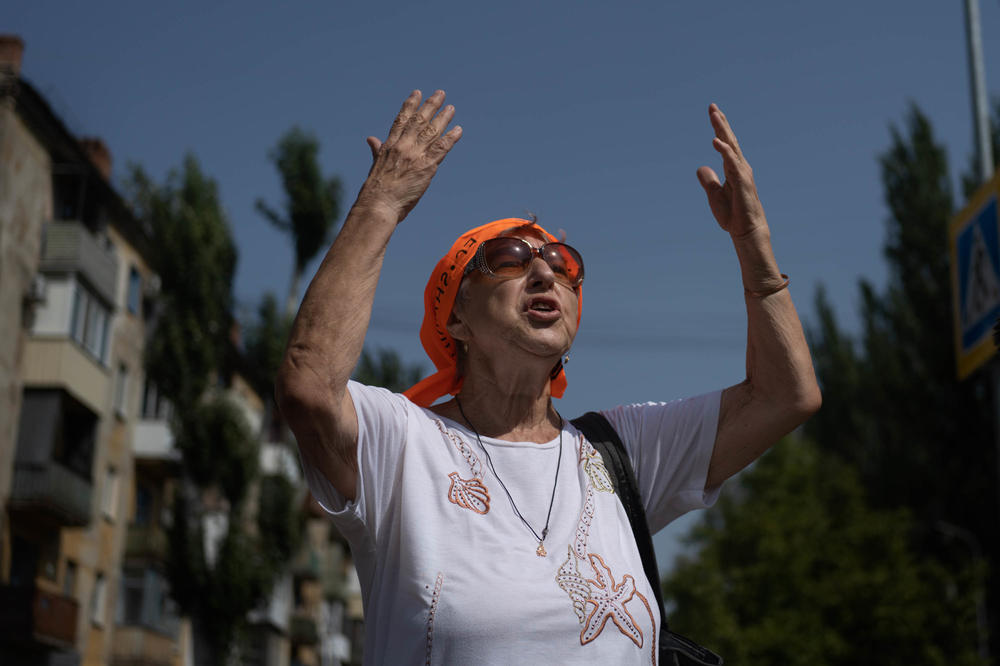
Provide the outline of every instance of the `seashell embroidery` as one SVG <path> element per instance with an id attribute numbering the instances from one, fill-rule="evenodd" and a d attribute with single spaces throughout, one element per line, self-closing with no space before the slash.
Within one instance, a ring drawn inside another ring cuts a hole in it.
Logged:
<path id="1" fill-rule="evenodd" d="M 578 448 L 579 454 L 579 461 L 583 463 L 584 469 L 589 478 L 594 489 L 600 492 L 613 493 L 614 487 L 608 471 L 600 454 L 595 450 L 590 442 L 580 435 Z"/>
<path id="2" fill-rule="evenodd" d="M 588 457 L 584 464 L 584 468 L 594 488 L 599 492 L 614 493 L 614 488 L 609 473 L 603 461 L 599 455 L 596 454 L 592 457 Z"/>
<path id="3" fill-rule="evenodd" d="M 490 497 L 487 487 L 478 479 L 461 479 L 456 471 L 448 475 L 451 480 L 451 484 L 448 491 L 448 498 L 450 502 L 479 514 L 486 514 L 490 507 Z"/>
<path id="4" fill-rule="evenodd" d="M 586 616 L 586 602 L 592 597 L 589 583 L 579 572 L 576 558 L 571 547 L 567 547 L 567 558 L 557 572 L 556 577 L 557 584 L 569 597 L 572 603 L 574 611 L 580 624 L 584 624 Z"/>

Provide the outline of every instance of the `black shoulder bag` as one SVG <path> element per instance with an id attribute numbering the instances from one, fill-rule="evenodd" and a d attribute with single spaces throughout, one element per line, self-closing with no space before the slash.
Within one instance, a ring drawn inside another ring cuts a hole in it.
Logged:
<path id="1" fill-rule="evenodd" d="M 615 491 L 627 514 L 641 558 L 644 571 L 656 598 L 661 620 L 659 636 L 658 663 L 667 666 L 718 666 L 724 663 L 720 656 L 684 637 L 669 630 L 665 612 L 654 549 L 644 510 L 628 455 L 617 433 L 605 417 L 598 412 L 589 412 L 571 421 L 576 428 L 581 431 L 600 454 L 610 474 Z"/>

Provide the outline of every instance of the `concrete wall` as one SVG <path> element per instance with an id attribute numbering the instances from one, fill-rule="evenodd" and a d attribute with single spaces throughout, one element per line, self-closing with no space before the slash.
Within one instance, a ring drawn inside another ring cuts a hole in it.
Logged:
<path id="1" fill-rule="evenodd" d="M 23 354 L 26 337 L 23 315 L 24 296 L 28 291 L 38 268 L 43 224 L 51 218 L 52 187 L 48 154 L 16 114 L 12 97 L 0 98 L 0 314 L 0 441 L 0 508 L 5 504 L 10 491 L 19 414 L 21 409 Z M 9 529 L 4 511 L 0 511 L 0 564 L 9 561 Z"/>
<path id="2" fill-rule="evenodd" d="M 107 231 L 118 268 L 113 289 L 113 311 L 110 328 L 105 385 L 93 392 L 91 399 L 100 399 L 101 422 L 93 465 L 95 508 L 92 524 L 86 528 L 64 530 L 62 557 L 76 560 L 85 579 L 92 583 L 100 574 L 107 583 L 104 617 L 100 618 L 89 617 L 89 607 L 81 616 L 78 646 L 84 665 L 107 664 L 115 648 L 115 621 L 122 571 L 122 560 L 129 519 L 133 512 L 134 486 L 135 481 L 133 447 L 135 428 L 140 415 L 144 379 L 143 358 L 147 331 L 142 311 L 131 313 L 127 307 L 128 281 L 131 267 L 136 267 L 145 282 L 153 275 L 146 261 L 115 227 L 113 220 Z M 123 409 L 115 409 L 115 396 L 122 378 L 120 367 L 126 368 Z M 107 511 L 106 498 L 110 498 L 112 505 Z M 81 597 L 81 602 L 89 601 L 89 597 Z"/>

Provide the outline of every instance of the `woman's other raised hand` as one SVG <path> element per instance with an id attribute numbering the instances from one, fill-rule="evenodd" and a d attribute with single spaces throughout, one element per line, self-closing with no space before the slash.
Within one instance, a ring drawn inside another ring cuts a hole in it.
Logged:
<path id="1" fill-rule="evenodd" d="M 707 166 L 700 167 L 697 171 L 697 176 L 706 193 L 711 210 L 719 225 L 736 239 L 744 237 L 759 229 L 767 231 L 767 223 L 753 177 L 753 171 L 743 153 L 726 117 L 715 103 L 709 105 L 709 117 L 714 131 L 713 146 L 722 156 L 725 182 L 721 182 L 714 170 Z"/>

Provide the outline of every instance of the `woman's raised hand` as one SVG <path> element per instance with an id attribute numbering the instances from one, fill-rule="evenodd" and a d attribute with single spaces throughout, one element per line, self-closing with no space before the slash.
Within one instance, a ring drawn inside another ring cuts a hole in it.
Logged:
<path id="1" fill-rule="evenodd" d="M 373 136 L 366 138 L 372 152 L 373 162 L 366 181 L 359 196 L 359 203 L 386 208 L 394 213 L 398 221 L 402 221 L 424 194 L 441 162 L 462 135 L 462 128 L 457 125 L 445 132 L 456 110 L 450 105 L 441 107 L 445 97 L 444 91 L 438 90 L 421 104 L 421 92 L 415 89 L 405 100 L 384 142 Z"/>
<path id="2" fill-rule="evenodd" d="M 710 104 L 709 115 L 715 134 L 712 145 L 722 156 L 725 182 L 721 183 L 715 171 L 704 165 L 697 170 L 698 179 L 706 192 L 711 210 L 719 225 L 736 239 L 744 237 L 759 229 L 767 230 L 767 223 L 753 178 L 753 171 L 743 155 L 737 140 L 725 116 L 716 104 Z"/>

